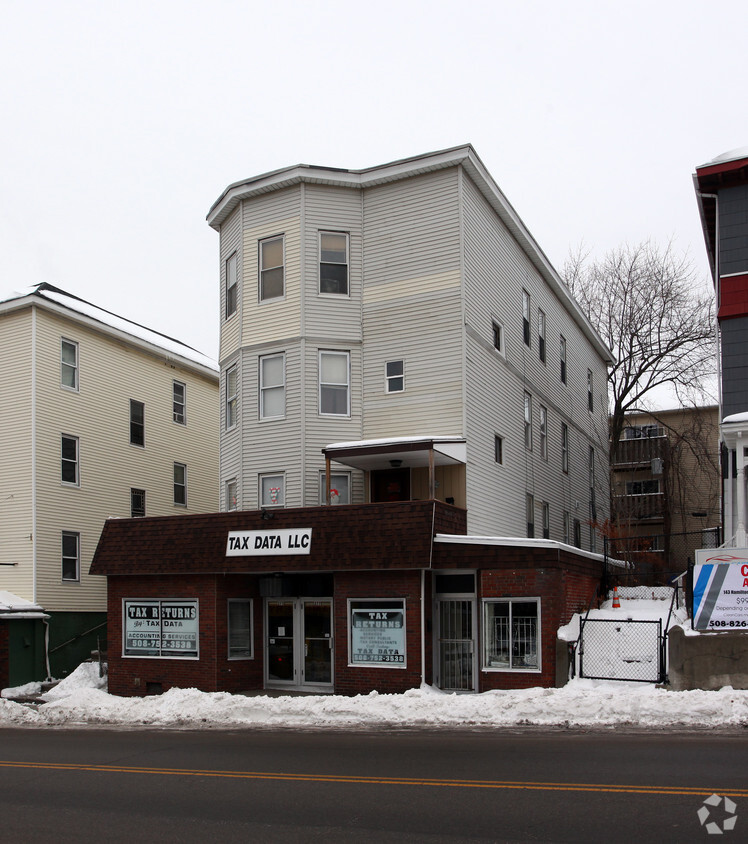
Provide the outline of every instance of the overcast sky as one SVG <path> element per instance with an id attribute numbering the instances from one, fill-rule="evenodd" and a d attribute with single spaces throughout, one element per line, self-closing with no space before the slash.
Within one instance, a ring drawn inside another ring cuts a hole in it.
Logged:
<path id="1" fill-rule="evenodd" d="M 730 149 L 748 145 L 748 110 L 743 102 L 748 74 L 743 2 L 708 2 L 504 2 L 421 0 L 244 2 L 39 0 L 35 3 L 0 0 L 0 292 L 46 281 L 218 357 L 218 235 L 204 222 L 208 209 L 228 183 L 297 162 L 357 169 L 470 141 L 551 261 L 560 269 L 570 249 L 582 243 L 595 253 L 651 238 L 689 252 L 704 280 L 709 275 L 691 177 L 695 167 Z"/>

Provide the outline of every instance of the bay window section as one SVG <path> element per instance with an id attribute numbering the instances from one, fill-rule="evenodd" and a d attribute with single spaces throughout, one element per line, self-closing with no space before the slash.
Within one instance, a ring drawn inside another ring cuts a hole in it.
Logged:
<path id="1" fill-rule="evenodd" d="M 348 295 L 348 235 L 344 233 L 328 232 L 320 232 L 320 282 L 319 293 L 324 294 Z"/>
<path id="2" fill-rule="evenodd" d="M 285 354 L 278 354 L 260 357 L 260 419 L 284 418 L 285 414 Z"/>
<path id="3" fill-rule="evenodd" d="M 259 297 L 260 301 L 283 297 L 284 293 L 284 240 L 283 235 L 260 241 L 259 245 L 260 281 Z"/>
<path id="4" fill-rule="evenodd" d="M 493 670 L 539 671 L 541 666 L 539 653 L 540 635 L 540 601 L 536 598 L 520 598 L 516 599 L 491 599 L 484 601 L 483 608 L 483 670 Z"/>

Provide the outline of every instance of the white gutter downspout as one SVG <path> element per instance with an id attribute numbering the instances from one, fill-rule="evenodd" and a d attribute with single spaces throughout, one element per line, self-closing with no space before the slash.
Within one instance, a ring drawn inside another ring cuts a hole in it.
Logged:
<path id="1" fill-rule="evenodd" d="M 37 492 L 36 447 L 36 306 L 32 304 L 31 313 L 32 320 L 31 331 L 31 470 L 31 478 L 32 532 L 31 538 L 32 544 L 32 602 L 37 605 Z"/>

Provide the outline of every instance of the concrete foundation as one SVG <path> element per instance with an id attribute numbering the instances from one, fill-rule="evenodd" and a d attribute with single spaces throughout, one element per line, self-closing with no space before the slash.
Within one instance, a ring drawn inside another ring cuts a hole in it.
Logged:
<path id="1" fill-rule="evenodd" d="M 736 689 L 748 689 L 748 632 L 703 633 L 693 636 L 687 635 L 681 627 L 672 627 L 668 634 L 670 688 L 675 691 L 702 689 L 707 690 L 716 690 L 729 685 Z"/>

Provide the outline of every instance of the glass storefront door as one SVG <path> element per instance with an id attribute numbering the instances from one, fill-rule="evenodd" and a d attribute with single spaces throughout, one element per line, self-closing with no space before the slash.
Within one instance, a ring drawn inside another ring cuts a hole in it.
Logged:
<path id="1" fill-rule="evenodd" d="M 267 656 L 267 686 L 274 687 L 316 688 L 322 690 L 331 690 L 333 679 L 332 601 L 300 598 L 296 599 L 268 599 L 266 606 Z"/>

